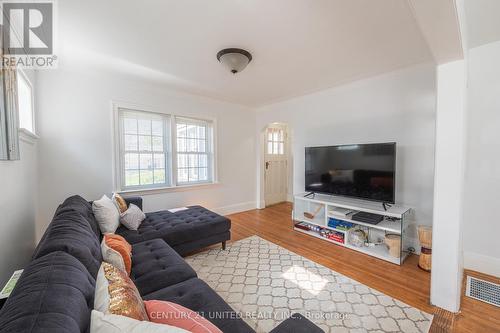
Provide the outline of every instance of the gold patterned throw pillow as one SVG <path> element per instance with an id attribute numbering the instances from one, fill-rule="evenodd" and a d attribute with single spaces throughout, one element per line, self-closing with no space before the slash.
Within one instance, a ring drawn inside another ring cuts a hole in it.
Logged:
<path id="1" fill-rule="evenodd" d="M 126 203 L 124 199 L 120 194 L 116 193 L 113 194 L 113 199 L 117 206 L 120 212 L 120 213 L 124 213 L 128 208 Z"/>
<path id="2" fill-rule="evenodd" d="M 94 305 L 94 309 L 106 314 L 111 314 L 120 315 L 143 321 L 147 321 L 148 317 L 141 297 L 135 285 L 125 272 L 108 263 L 103 262 L 99 270 L 96 281 L 96 285 Z"/>

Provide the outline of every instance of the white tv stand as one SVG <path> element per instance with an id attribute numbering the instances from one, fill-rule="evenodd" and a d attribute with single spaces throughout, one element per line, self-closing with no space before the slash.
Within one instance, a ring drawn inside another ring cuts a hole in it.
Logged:
<path id="1" fill-rule="evenodd" d="M 294 205 L 292 217 L 294 221 L 294 230 L 336 244 L 398 265 L 402 264 L 410 252 L 408 248 L 406 233 L 408 225 L 408 220 L 411 210 L 410 208 L 394 205 L 386 210 L 384 210 L 382 203 L 368 201 L 320 194 L 315 194 L 305 198 L 306 193 L 302 193 L 294 196 Z M 385 244 L 358 247 L 349 243 L 349 233 L 356 229 L 362 229 L 368 234 L 369 242 L 378 243 L 382 242 L 386 234 L 393 234 L 401 236 L 400 256 L 397 258 L 390 255 L 388 248 Z M 384 220 L 375 225 L 352 220 L 350 216 L 340 217 L 332 213 L 338 208 L 372 213 L 384 216 Z M 334 228 L 329 226 L 330 217 L 353 224 L 352 228 L 347 230 Z M 344 242 L 339 242 L 333 239 L 326 238 L 321 234 L 332 231 L 338 232 L 344 235 Z M 316 230 L 305 230 L 295 226 L 301 222 Z M 313 213 L 318 210 L 318 213 L 311 219 L 304 216 L 304 212 Z"/>

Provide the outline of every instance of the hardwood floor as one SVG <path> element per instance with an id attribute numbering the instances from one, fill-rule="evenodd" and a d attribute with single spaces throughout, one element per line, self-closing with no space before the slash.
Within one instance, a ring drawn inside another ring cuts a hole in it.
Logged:
<path id="1" fill-rule="evenodd" d="M 232 242 L 251 236 L 256 235 L 327 267 L 408 304 L 429 313 L 434 313 L 435 317 L 430 332 L 435 333 L 440 332 L 481 333 L 500 332 L 500 308 L 467 298 L 462 298 L 463 304 L 461 313 L 457 315 L 452 314 L 431 305 L 429 301 L 430 287 L 430 274 L 418 268 L 418 256 L 413 255 L 408 258 L 402 266 L 398 266 L 312 237 L 292 230 L 291 211 L 292 207 L 290 203 L 283 203 L 265 209 L 248 211 L 228 216 L 232 221 Z"/>

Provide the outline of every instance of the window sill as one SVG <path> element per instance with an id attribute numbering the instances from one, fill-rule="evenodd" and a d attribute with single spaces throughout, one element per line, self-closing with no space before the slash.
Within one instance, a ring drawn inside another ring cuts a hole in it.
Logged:
<path id="1" fill-rule="evenodd" d="M 166 187 L 155 188 L 143 189 L 136 189 L 130 190 L 116 191 L 117 193 L 127 195 L 131 194 L 140 195 L 149 195 L 165 193 L 174 192 L 179 192 L 195 190 L 203 189 L 208 188 L 217 187 L 222 184 L 218 182 L 214 182 L 212 183 L 205 183 L 199 184 L 185 185 Z"/>
<path id="2" fill-rule="evenodd" d="M 36 143 L 39 138 L 39 136 L 35 134 L 30 131 L 23 128 L 20 128 L 19 131 L 19 139 L 22 141 L 32 145 Z"/>

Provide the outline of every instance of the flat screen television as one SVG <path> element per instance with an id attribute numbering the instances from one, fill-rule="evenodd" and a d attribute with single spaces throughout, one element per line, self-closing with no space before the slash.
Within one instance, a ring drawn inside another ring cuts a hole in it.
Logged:
<path id="1" fill-rule="evenodd" d="M 396 143 L 377 143 L 375 144 L 360 144 L 314 147 L 305 147 L 305 189 L 309 192 L 328 194 L 388 203 L 395 203 Z"/>

